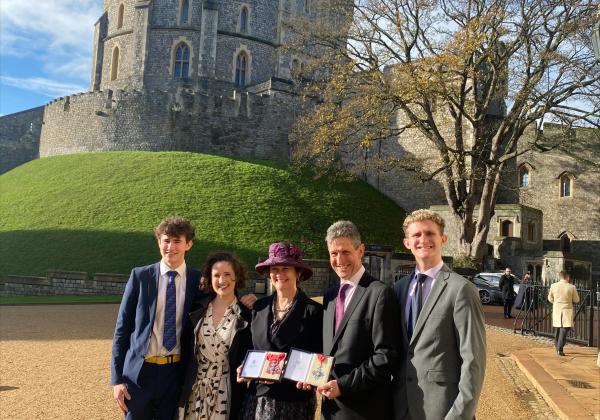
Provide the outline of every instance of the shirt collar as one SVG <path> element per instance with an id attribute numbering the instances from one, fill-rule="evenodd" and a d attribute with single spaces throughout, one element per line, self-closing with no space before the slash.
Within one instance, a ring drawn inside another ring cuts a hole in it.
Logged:
<path id="1" fill-rule="evenodd" d="M 444 264 L 443 260 L 442 260 L 435 266 L 429 269 L 422 273 L 421 273 L 418 268 L 419 267 L 415 268 L 416 275 L 420 274 L 424 274 L 430 278 L 435 279 L 442 268 Z"/>
<path id="2" fill-rule="evenodd" d="M 185 261 L 178 267 L 175 269 L 170 268 L 162 259 L 160 262 L 160 272 L 161 276 L 165 276 L 170 271 L 175 271 L 179 274 L 180 278 L 184 278 L 184 276 L 186 272 L 186 265 Z"/>
<path id="3" fill-rule="evenodd" d="M 356 286 L 362 277 L 366 270 L 364 266 L 362 264 L 360 268 L 349 280 L 344 280 L 340 279 L 340 283 L 343 284 L 349 283 L 352 287 Z"/>

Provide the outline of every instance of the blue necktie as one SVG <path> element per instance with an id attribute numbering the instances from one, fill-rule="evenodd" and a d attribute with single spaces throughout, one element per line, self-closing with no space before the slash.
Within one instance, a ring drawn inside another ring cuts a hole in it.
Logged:
<path id="1" fill-rule="evenodd" d="M 409 317 L 407 325 L 407 335 L 409 340 L 411 339 L 412 335 L 423 305 L 423 289 L 424 283 L 428 276 L 421 273 L 417 276 L 417 280 L 415 288 L 411 301 L 411 307 L 409 311 Z"/>
<path id="2" fill-rule="evenodd" d="M 177 271 L 170 271 L 167 273 L 169 278 L 166 293 L 163 335 L 163 345 L 169 352 L 176 346 L 176 290 L 175 279 L 177 275 Z"/>

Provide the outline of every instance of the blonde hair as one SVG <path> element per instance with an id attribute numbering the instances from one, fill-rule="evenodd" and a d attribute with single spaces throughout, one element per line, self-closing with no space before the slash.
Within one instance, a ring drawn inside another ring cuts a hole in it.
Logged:
<path id="1" fill-rule="evenodd" d="M 405 235 L 410 224 L 415 222 L 422 221 L 430 220 L 436 224 L 440 229 L 440 234 L 443 235 L 444 233 L 445 223 L 443 218 L 439 214 L 432 211 L 428 209 L 418 209 L 409 214 L 405 219 L 403 223 L 403 228 Z"/>

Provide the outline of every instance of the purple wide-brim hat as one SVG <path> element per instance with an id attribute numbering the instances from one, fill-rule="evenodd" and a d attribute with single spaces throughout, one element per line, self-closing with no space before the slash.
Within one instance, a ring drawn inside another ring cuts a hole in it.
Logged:
<path id="1" fill-rule="evenodd" d="M 302 280 L 306 280 L 312 276 L 312 270 L 302 259 L 303 254 L 302 250 L 295 245 L 281 242 L 274 243 L 269 246 L 269 257 L 265 261 L 261 262 L 255 266 L 256 271 L 263 275 L 266 275 L 266 271 L 272 266 L 293 266 L 298 270 Z"/>

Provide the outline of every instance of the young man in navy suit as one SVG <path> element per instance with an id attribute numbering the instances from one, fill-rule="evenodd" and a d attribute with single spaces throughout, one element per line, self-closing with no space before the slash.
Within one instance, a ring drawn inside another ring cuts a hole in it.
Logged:
<path id="1" fill-rule="evenodd" d="M 194 226 L 186 219 L 170 215 L 155 228 L 155 235 L 162 258 L 160 262 L 147 266 L 134 268 L 127 283 L 118 314 L 113 343 L 111 363 L 111 381 L 116 402 L 125 414 L 126 419 L 172 419 L 175 414 L 183 375 L 182 368 L 185 364 L 187 345 L 192 335 L 188 314 L 193 300 L 197 297 L 200 272 L 185 265 L 185 254 L 192 247 L 195 234 Z"/>

